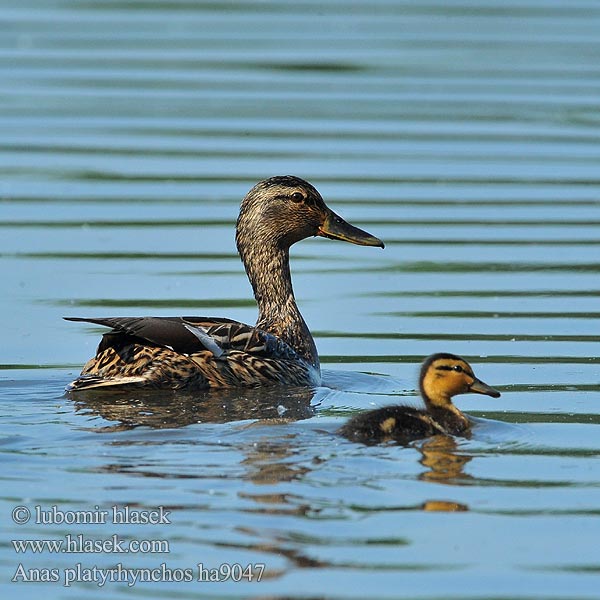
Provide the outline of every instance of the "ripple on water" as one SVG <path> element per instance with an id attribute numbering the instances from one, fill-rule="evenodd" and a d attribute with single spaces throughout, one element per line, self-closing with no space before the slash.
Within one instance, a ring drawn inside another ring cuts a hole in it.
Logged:
<path id="1" fill-rule="evenodd" d="M 191 2 L 74 1 L 70 3 L 24 0 L 3 9 L 6 32 L 1 41 L 0 252 L 2 267 L 0 371 L 0 508 L 5 515 L 18 503 L 82 510 L 119 504 L 171 510 L 172 524 L 150 528 L 88 526 L 86 534 L 169 539 L 169 555 L 24 555 L 27 566 L 71 567 L 75 562 L 136 567 L 266 563 L 265 579 L 260 585 L 226 582 L 213 587 L 169 582 L 106 585 L 109 597 L 237 597 L 336 598 L 596 598 L 599 487 L 597 309 L 600 244 L 598 68 L 600 9 L 590 1 L 459 2 L 244 2 L 223 7 Z M 259 178 L 291 172 L 313 180 L 332 209 L 386 241 L 384 253 L 323 240 L 307 240 L 291 252 L 296 295 L 325 365 L 323 386 L 315 390 L 251 391 L 193 395 L 151 394 L 67 398 L 63 389 L 97 347 L 100 329 L 63 323 L 62 316 L 208 313 L 254 323 L 256 315 L 251 291 L 235 250 L 233 230 L 241 197 Z M 463 354 L 502 395 L 498 400 L 465 395 L 456 403 L 477 421 L 471 439 L 435 438 L 410 445 L 365 447 L 340 438 L 335 432 L 353 412 L 397 402 L 416 403 L 417 368 L 425 355 L 442 350 Z M 66 526 L 7 523 L 7 539 L 57 537 L 81 532 Z M 19 596 L 63 597 L 62 585 L 19 584 Z M 0 546 L 0 563 L 13 572 L 19 559 L 6 540 Z M 98 593 L 94 584 L 77 586 L 78 598 Z"/>

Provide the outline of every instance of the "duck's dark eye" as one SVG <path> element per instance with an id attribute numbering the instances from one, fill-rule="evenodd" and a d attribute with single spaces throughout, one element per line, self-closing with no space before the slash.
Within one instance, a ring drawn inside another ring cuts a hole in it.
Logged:
<path id="1" fill-rule="evenodd" d="M 460 373 L 464 372 L 464 369 L 459 365 L 455 365 L 453 368 L 453 370 Z"/>
<path id="2" fill-rule="evenodd" d="M 304 197 L 302 193 L 298 192 L 295 192 L 291 194 L 291 200 L 296 203 L 299 203 L 304 201 Z"/>

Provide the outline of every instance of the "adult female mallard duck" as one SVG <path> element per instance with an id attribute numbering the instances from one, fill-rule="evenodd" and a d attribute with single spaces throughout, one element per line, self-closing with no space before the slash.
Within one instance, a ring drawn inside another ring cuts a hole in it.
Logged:
<path id="1" fill-rule="evenodd" d="M 95 323 L 113 328 L 102 339 L 95 355 L 84 367 L 81 374 L 67 389 L 73 391 L 95 388 L 116 388 L 125 386 L 167 388 L 209 388 L 262 385 L 266 384 L 315 385 L 320 382 L 319 360 L 314 341 L 295 301 L 289 267 L 289 248 L 293 244 L 312 235 L 345 241 L 360 245 L 385 247 L 381 240 L 349 224 L 327 207 L 318 191 L 308 182 L 293 176 L 278 176 L 260 182 L 251 189 L 242 201 L 236 228 L 236 244 L 258 304 L 259 313 L 256 325 L 252 326 L 227 319 L 208 317 L 124 317 L 90 318 L 70 317 L 66 320 Z"/>
<path id="2" fill-rule="evenodd" d="M 439 353 L 429 356 L 424 362 L 420 370 L 419 387 L 426 409 L 420 409 L 406 405 L 393 405 L 362 413 L 352 418 L 340 429 L 339 433 L 350 440 L 370 444 L 388 441 L 394 441 L 405 444 L 413 440 L 424 438 L 437 434 L 456 435 L 468 434 L 471 425 L 469 420 L 452 402 L 453 396 L 466 393 L 475 393 L 487 395 L 495 398 L 500 397 L 500 393 L 474 376 L 472 367 L 461 357 L 446 353 Z"/>

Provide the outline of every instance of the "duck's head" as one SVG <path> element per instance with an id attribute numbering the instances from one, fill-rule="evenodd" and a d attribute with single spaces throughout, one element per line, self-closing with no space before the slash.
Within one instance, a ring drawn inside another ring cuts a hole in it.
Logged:
<path id="1" fill-rule="evenodd" d="M 247 243 L 273 246 L 287 250 L 292 244 L 311 236 L 320 236 L 344 241 L 360 245 L 384 247 L 383 241 L 362 230 L 351 225 L 327 207 L 320 194 L 311 184 L 300 178 L 293 176 L 278 176 L 261 181 L 250 190 L 242 201 L 237 226 L 236 239 L 240 252 Z"/>
<path id="2" fill-rule="evenodd" d="M 449 407 L 452 397 L 459 394 L 472 393 L 484 394 L 495 398 L 500 397 L 500 393 L 476 377 L 470 364 L 460 357 L 452 354 L 445 353 L 433 354 L 425 360 L 422 366 L 419 380 L 421 393 L 426 403 L 435 407 Z"/>

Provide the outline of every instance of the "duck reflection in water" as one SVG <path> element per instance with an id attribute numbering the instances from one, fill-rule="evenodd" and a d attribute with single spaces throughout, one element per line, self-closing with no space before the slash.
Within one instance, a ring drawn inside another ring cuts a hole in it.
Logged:
<path id="1" fill-rule="evenodd" d="M 276 386 L 259 388 L 213 390 L 203 390 L 190 393 L 139 389 L 108 393 L 92 390 L 79 392 L 74 399 L 76 410 L 95 414 L 114 424 L 99 428 L 95 427 L 93 431 L 108 432 L 132 429 L 136 427 L 143 426 L 159 429 L 178 428 L 197 423 L 224 423 L 235 421 L 259 419 L 282 422 L 306 419 L 314 416 L 315 408 L 311 403 L 316 389 L 302 386 L 284 387 Z"/>

